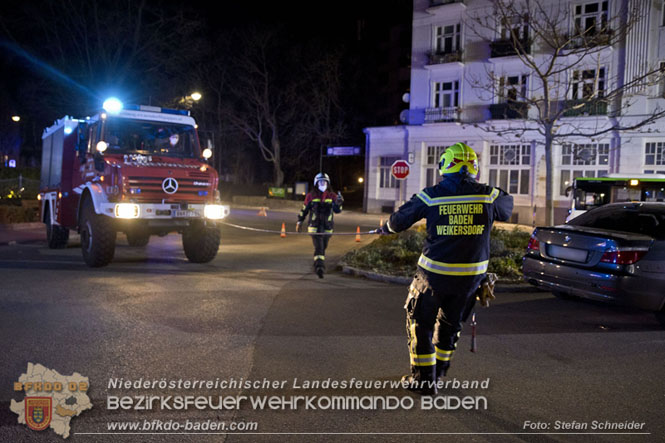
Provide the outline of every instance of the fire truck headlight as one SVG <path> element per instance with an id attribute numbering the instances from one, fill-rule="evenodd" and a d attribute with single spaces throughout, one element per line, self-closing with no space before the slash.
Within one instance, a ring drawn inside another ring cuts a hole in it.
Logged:
<path id="1" fill-rule="evenodd" d="M 99 141 L 96 146 L 96 150 L 101 153 L 103 153 L 108 147 L 108 143 L 107 143 L 103 141 Z"/>
<path id="2" fill-rule="evenodd" d="M 227 211 L 224 206 L 220 205 L 216 205 L 206 205 L 204 208 L 204 214 L 206 218 L 211 219 L 221 219 L 228 215 Z"/>
<path id="3" fill-rule="evenodd" d="M 124 219 L 138 218 L 140 213 L 140 209 L 137 204 L 127 203 L 120 203 L 115 205 L 115 214 L 117 218 L 126 218 Z"/>

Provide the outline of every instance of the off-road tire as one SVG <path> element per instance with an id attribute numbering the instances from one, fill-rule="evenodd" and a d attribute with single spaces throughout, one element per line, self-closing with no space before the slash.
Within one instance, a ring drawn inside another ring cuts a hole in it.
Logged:
<path id="1" fill-rule="evenodd" d="M 68 242 L 69 236 L 69 229 L 63 227 L 58 225 L 53 225 L 51 221 L 51 217 L 50 210 L 49 206 L 45 206 L 45 219 L 47 244 L 50 249 L 61 249 L 66 247 Z"/>
<path id="2" fill-rule="evenodd" d="M 116 233 L 112 225 L 112 219 L 103 215 L 96 214 L 91 200 L 86 198 L 81 209 L 79 224 L 82 252 L 84 260 L 89 267 L 102 267 L 107 265 L 112 261 L 115 249 Z"/>
<path id="3" fill-rule="evenodd" d="M 145 247 L 149 243 L 150 235 L 149 233 L 140 230 L 126 231 L 126 235 L 129 246 L 134 247 Z"/>
<path id="4" fill-rule="evenodd" d="M 219 247 L 221 234 L 218 227 L 210 226 L 206 226 L 201 222 L 196 221 L 183 231 L 182 236 L 183 248 L 188 260 L 194 263 L 205 263 L 209 262 L 215 258 Z"/>

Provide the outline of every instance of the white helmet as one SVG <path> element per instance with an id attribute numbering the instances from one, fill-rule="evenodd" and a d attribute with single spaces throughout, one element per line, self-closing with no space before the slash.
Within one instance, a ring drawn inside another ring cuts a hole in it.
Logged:
<path id="1" fill-rule="evenodd" d="M 328 188 L 330 185 L 330 181 L 329 176 L 325 173 L 320 173 L 315 176 L 313 183 L 314 186 L 318 186 L 317 185 L 320 180 L 323 180 L 327 182 L 328 184 Z"/>

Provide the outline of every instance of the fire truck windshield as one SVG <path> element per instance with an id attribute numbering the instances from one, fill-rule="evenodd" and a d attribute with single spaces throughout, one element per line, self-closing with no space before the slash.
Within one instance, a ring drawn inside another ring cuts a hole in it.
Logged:
<path id="1" fill-rule="evenodd" d="M 105 123 L 103 131 L 102 140 L 108 143 L 106 154 L 133 154 L 156 155 L 185 158 L 193 158 L 196 154 L 196 140 L 194 127 L 182 124 L 152 121 L 144 121 L 113 117 L 109 117 Z"/>

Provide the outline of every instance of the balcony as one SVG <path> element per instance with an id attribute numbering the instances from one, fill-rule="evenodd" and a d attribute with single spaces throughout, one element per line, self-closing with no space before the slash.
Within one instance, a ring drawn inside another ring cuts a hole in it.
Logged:
<path id="1" fill-rule="evenodd" d="M 434 7 L 448 4 L 457 3 L 465 3 L 465 0 L 430 0 L 430 7 Z"/>
<path id="2" fill-rule="evenodd" d="M 575 35 L 571 36 L 566 46 L 566 49 L 572 50 L 588 48 L 593 48 L 599 46 L 607 46 L 611 44 L 612 40 L 612 30 L 608 30 L 593 32 L 588 31 L 583 34 Z"/>
<path id="3" fill-rule="evenodd" d="M 512 39 L 504 39 L 490 42 L 491 58 L 496 58 L 509 56 L 513 56 L 518 54 L 517 48 L 521 45 L 524 53 L 530 54 L 530 43 L 528 39 L 523 39 L 519 42 L 513 42 Z"/>
<path id="4" fill-rule="evenodd" d="M 506 103 L 492 104 L 489 107 L 492 120 L 515 119 L 526 119 L 528 115 L 528 107 L 527 103 L 521 102 L 511 101 Z"/>
<path id="5" fill-rule="evenodd" d="M 425 111 L 425 123 L 450 122 L 454 122 L 459 120 L 459 112 L 458 108 L 454 107 L 447 108 L 427 108 Z"/>
<path id="6" fill-rule="evenodd" d="M 440 14 L 442 9 L 445 9 L 445 13 L 457 14 L 463 12 L 466 8 L 465 0 L 430 0 L 429 5 L 426 10 L 430 14 Z"/>
<path id="7" fill-rule="evenodd" d="M 462 50 L 458 50 L 451 52 L 444 53 L 438 52 L 433 52 L 429 54 L 429 64 L 432 65 L 459 62 L 461 63 L 463 54 Z"/>
<path id="8" fill-rule="evenodd" d="M 607 102 L 603 101 L 597 101 L 587 102 L 583 100 L 570 100 L 565 103 L 566 110 L 564 111 L 563 116 L 566 117 L 588 116 L 607 115 Z"/>

